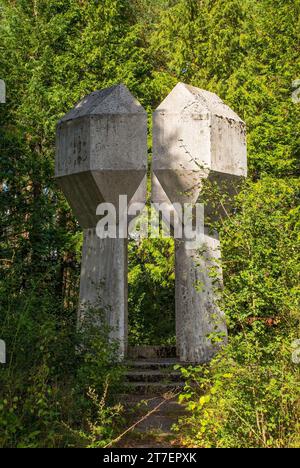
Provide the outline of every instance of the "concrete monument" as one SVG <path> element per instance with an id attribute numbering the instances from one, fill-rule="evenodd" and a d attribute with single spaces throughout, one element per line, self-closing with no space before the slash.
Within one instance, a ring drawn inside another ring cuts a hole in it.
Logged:
<path id="1" fill-rule="evenodd" d="M 153 114 L 153 154 L 152 177 L 152 202 L 169 204 L 171 212 L 174 203 L 196 203 L 201 195 L 205 180 L 216 182 L 221 190 L 230 191 L 240 179 L 246 176 L 247 168 L 245 133 L 245 124 L 217 95 L 179 82 Z M 224 316 L 217 303 L 218 291 L 222 284 L 222 272 L 220 264 L 220 246 L 218 234 L 205 227 L 202 242 L 196 249 L 189 249 L 185 240 L 176 240 L 175 255 L 176 299 L 176 329 L 177 351 L 181 361 L 206 362 L 210 360 L 222 343 L 226 342 L 227 332 Z M 205 208 L 205 216 L 212 212 L 208 199 Z M 182 215 L 175 212 L 174 220 Z"/>
<path id="2" fill-rule="evenodd" d="M 80 297 L 79 320 L 83 320 L 85 308 L 90 305 L 101 305 L 105 311 L 111 331 L 111 336 L 120 342 L 120 358 L 126 353 L 127 333 L 127 239 L 117 238 L 100 239 L 96 233 L 96 225 L 99 218 L 96 213 L 97 206 L 104 202 L 112 203 L 117 209 L 119 204 L 119 195 L 127 195 L 129 206 L 133 201 L 145 203 L 146 193 L 147 150 L 147 116 L 145 110 L 124 85 L 117 85 L 109 88 L 94 92 L 84 98 L 60 120 L 57 127 L 55 176 L 84 232 L 80 285 Z M 117 220 L 123 215 L 117 211 Z"/>

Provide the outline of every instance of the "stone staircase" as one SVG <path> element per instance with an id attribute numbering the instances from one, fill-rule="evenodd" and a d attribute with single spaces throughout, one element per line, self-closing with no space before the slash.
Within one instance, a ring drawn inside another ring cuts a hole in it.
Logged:
<path id="1" fill-rule="evenodd" d="M 140 346 L 128 349 L 128 355 L 126 376 L 127 388 L 128 393 L 146 395 L 161 395 L 168 392 L 176 392 L 185 385 L 181 377 L 181 372 L 173 368 L 178 361 L 175 348 L 171 347 Z"/>
<path id="2" fill-rule="evenodd" d="M 124 406 L 128 426 L 139 423 L 114 446 L 119 447 L 152 448 L 175 447 L 175 435 L 171 428 L 179 418 L 186 414 L 185 404 L 178 404 L 178 393 L 184 385 L 180 370 L 174 370 L 175 364 L 179 363 L 175 347 L 159 346 L 139 346 L 128 349 L 126 364 L 126 384 L 125 393 L 121 396 L 120 400 Z"/>

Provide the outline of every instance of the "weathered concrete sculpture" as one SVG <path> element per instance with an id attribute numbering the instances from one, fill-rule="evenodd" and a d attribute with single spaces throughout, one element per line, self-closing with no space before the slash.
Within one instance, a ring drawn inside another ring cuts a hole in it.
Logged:
<path id="1" fill-rule="evenodd" d="M 120 344 L 120 357 L 126 352 L 127 333 L 127 239 L 117 238 L 108 238 L 100 239 L 96 234 L 96 225 L 99 218 L 96 214 L 98 203 L 110 202 L 118 209 L 119 195 L 127 195 L 129 205 L 131 201 L 145 202 L 146 192 L 147 148 L 147 116 L 145 111 L 124 85 L 117 85 L 103 90 L 94 92 L 83 99 L 59 121 L 57 128 L 56 178 L 84 232 L 80 286 L 80 307 L 79 320 L 84 317 L 84 308 L 88 306 L 101 305 L 106 312 L 112 338 L 118 339 Z M 117 217 L 122 214 L 117 212 Z"/>
<path id="2" fill-rule="evenodd" d="M 222 189 L 222 182 L 226 182 L 227 189 L 232 183 L 246 176 L 247 168 L 245 134 L 245 123 L 214 94 L 179 82 L 153 114 L 153 150 L 152 183 L 152 202 L 169 204 L 171 210 L 174 203 L 196 203 L 203 189 L 203 181 L 208 179 L 216 182 Z M 181 361 L 204 362 L 209 361 L 220 345 L 215 344 L 211 338 L 211 334 L 218 335 L 222 342 L 226 341 L 227 332 L 224 317 L 217 304 L 216 283 L 222 284 L 222 271 L 220 265 L 220 246 L 217 233 L 210 231 L 205 227 L 202 245 L 197 249 L 188 249 L 185 239 L 176 241 L 175 267 L 176 285 L 176 329 L 178 353 Z M 179 211 L 176 215 L 181 219 Z M 212 276 L 211 269 L 215 270 Z M 206 211 L 210 208 L 208 203 Z"/>

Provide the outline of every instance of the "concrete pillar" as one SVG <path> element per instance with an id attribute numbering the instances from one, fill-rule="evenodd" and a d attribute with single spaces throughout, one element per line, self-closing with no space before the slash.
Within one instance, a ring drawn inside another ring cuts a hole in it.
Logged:
<path id="1" fill-rule="evenodd" d="M 177 352 L 183 362 L 208 362 L 224 342 L 226 342 L 227 332 L 225 317 L 218 304 L 222 285 L 222 271 L 220 263 L 220 244 L 217 232 L 211 233 L 206 227 L 203 241 L 198 249 L 187 248 L 187 242 L 180 240 L 175 240 L 175 293 Z M 211 334 L 215 334 L 213 341 L 211 338 Z"/>
<path id="2" fill-rule="evenodd" d="M 116 223 L 124 213 L 119 210 L 119 195 L 127 195 L 128 208 L 132 202 L 144 203 L 146 199 L 147 143 L 147 116 L 145 111 L 124 85 L 117 85 L 103 90 L 94 92 L 81 100 L 75 107 L 60 120 L 57 127 L 55 176 L 84 232 L 80 287 L 79 320 L 83 320 L 85 307 L 96 307 L 104 310 L 108 324 L 111 328 L 110 337 L 119 341 L 120 357 L 126 352 L 127 334 L 127 239 L 118 238 L 118 225 L 116 230 L 117 238 L 100 239 L 96 234 L 96 226 L 100 217 L 96 215 L 97 206 L 102 202 L 112 203 L 116 210 Z"/>
<path id="3" fill-rule="evenodd" d="M 97 236 L 94 228 L 84 229 L 84 237 L 82 253 L 82 257 L 80 281 L 80 296 L 79 321 L 84 320 L 85 308 L 96 303 L 106 317 L 106 321 L 111 331 L 111 338 L 120 342 L 120 355 L 125 356 L 127 347 L 127 284 L 127 239 L 111 239 L 109 238 L 101 239 Z"/>
<path id="4" fill-rule="evenodd" d="M 167 203 L 171 208 L 186 203 L 196 204 L 203 191 L 204 181 L 209 180 L 217 184 L 220 190 L 231 191 L 240 179 L 247 175 L 247 163 L 244 122 L 214 94 L 179 82 L 153 114 L 152 202 Z M 206 362 L 210 360 L 222 343 L 226 343 L 227 334 L 224 316 L 218 305 L 219 292 L 222 285 L 222 272 L 220 264 L 220 245 L 217 233 L 211 233 L 206 226 L 198 249 L 191 250 L 187 241 L 183 239 L 175 242 L 176 312 L 176 330 L 178 354 L 181 361 Z M 207 199 L 204 213 L 205 217 L 212 210 Z M 215 337 L 222 340 L 215 343 Z M 178 211 L 178 217 L 182 221 L 181 215 Z"/>

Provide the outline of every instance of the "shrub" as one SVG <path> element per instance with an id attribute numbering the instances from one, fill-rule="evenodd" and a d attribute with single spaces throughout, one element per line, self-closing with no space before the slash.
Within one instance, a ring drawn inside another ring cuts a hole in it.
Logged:
<path id="1" fill-rule="evenodd" d="M 223 250 L 224 291 L 221 306 L 227 315 L 229 331 L 229 345 L 207 366 L 183 369 L 187 382 L 186 388 L 180 399 L 187 402 L 190 413 L 178 426 L 186 444 L 204 447 L 293 447 L 299 445 L 300 400 L 299 385 L 299 365 L 292 362 L 292 344 L 299 334 L 299 192 L 300 186 L 298 179 L 281 180 L 265 177 L 255 183 L 247 183 L 236 199 L 235 214 L 230 213 L 223 219 L 219 228 Z"/>
<path id="2" fill-rule="evenodd" d="M 2 316 L 0 332 L 7 345 L 8 354 L 7 364 L 1 368 L 0 379 L 0 447 L 63 447 L 89 444 L 90 421 L 94 420 L 96 412 L 98 420 L 102 410 L 102 420 L 109 417 L 110 424 L 113 418 L 110 408 L 115 392 L 119 390 L 122 373 L 122 366 L 117 364 L 116 354 L 117 344 L 108 342 L 108 330 L 106 326 L 99 327 L 99 316 L 103 317 L 103 312 L 96 309 L 89 309 L 84 326 L 76 330 L 72 314 L 56 315 L 49 306 L 56 302 L 52 297 L 47 302 L 47 292 L 43 292 L 39 298 L 31 291 L 26 300 L 15 304 L 15 309 L 9 311 L 5 317 Z M 98 409 L 90 397 L 91 393 L 102 395 L 105 391 L 105 403 Z M 112 423 L 111 430 L 105 433 L 106 440 L 115 431 Z M 77 432 L 78 428 L 86 433 L 85 439 Z"/>

